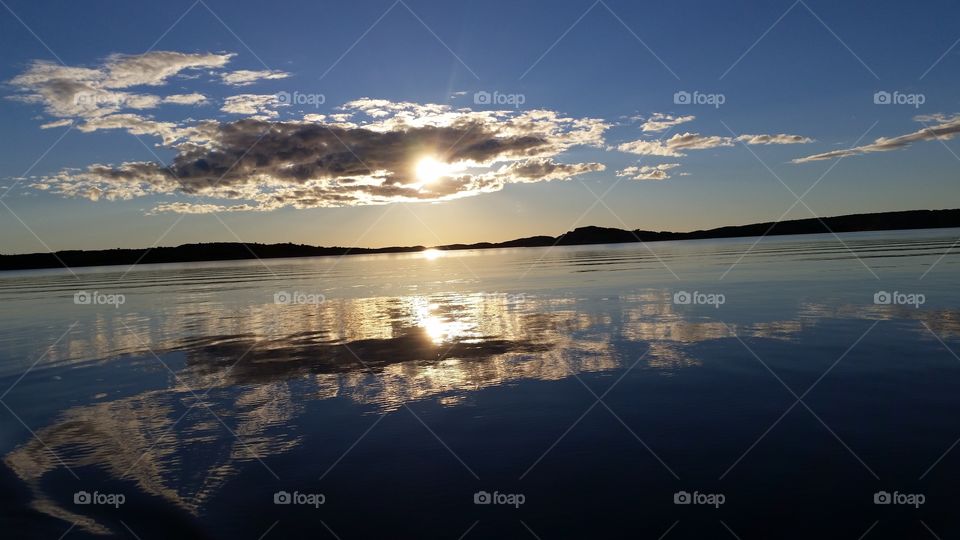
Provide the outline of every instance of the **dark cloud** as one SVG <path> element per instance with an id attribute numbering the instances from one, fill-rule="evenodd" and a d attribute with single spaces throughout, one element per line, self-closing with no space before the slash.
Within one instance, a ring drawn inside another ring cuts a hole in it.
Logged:
<path id="1" fill-rule="evenodd" d="M 35 186 L 68 196 L 113 200 L 134 198 L 150 194 L 180 194 L 235 201 L 226 207 L 205 201 L 194 203 L 161 203 L 154 211 L 201 212 L 231 210 L 268 210 L 285 206 L 304 207 L 382 204 L 390 202 L 443 200 L 499 190 L 507 183 L 548 181 L 604 169 L 597 163 L 563 164 L 552 158 L 578 144 L 600 146 L 605 125 L 600 120 L 567 118 L 552 111 L 503 112 L 478 112 L 441 106 L 361 100 L 345 106 L 343 115 L 358 122 L 275 121 L 251 117 L 227 123 L 208 122 L 190 127 L 160 125 L 131 115 L 122 122 L 129 130 L 139 122 L 143 131 L 169 132 L 165 140 L 176 140 L 177 154 L 169 165 L 147 162 L 124 163 L 118 166 L 94 165 L 81 172 L 66 171 L 38 182 Z M 434 164 L 429 179 L 417 170 L 422 159 L 429 159 Z"/>

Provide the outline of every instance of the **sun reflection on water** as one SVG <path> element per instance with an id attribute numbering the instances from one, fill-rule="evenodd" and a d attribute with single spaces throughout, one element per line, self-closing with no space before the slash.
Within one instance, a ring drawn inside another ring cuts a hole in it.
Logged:
<path id="1" fill-rule="evenodd" d="M 430 248 L 425 250 L 421 252 L 421 256 L 425 259 L 430 260 L 434 260 L 443 256 L 443 251 L 434 248 Z"/>
<path id="2" fill-rule="evenodd" d="M 414 319 L 416 326 L 424 329 L 425 333 L 435 345 L 440 345 L 446 342 L 462 341 L 469 338 L 478 338 L 479 334 L 475 332 L 476 324 L 457 319 L 453 316 L 443 316 L 436 313 L 442 307 L 436 303 L 418 302 Z"/>
<path id="3" fill-rule="evenodd" d="M 701 365 L 701 357 L 690 344 L 737 336 L 791 339 L 824 317 L 863 317 L 855 310 L 824 313 L 824 307 L 804 304 L 798 318 L 727 325 L 716 321 L 692 319 L 672 303 L 669 291 L 649 290 L 620 296 L 600 308 L 586 309 L 579 298 L 478 292 L 332 299 L 320 305 L 254 305 L 242 314 L 209 306 L 205 318 L 190 322 L 191 304 L 179 304 L 154 319 L 154 324 L 144 327 L 133 315 L 93 320 L 50 352 L 53 361 L 76 359 L 84 363 L 124 355 L 183 355 L 175 383 L 110 400 L 98 400 L 71 406 L 49 425 L 37 428 L 37 436 L 4 456 L 5 463 L 31 490 L 35 509 L 66 520 L 89 532 L 106 532 L 105 525 L 70 510 L 43 489 L 43 480 L 63 467 L 97 467 L 111 476 L 133 478 L 141 490 L 195 514 L 252 460 L 286 453 L 304 443 L 294 426 L 305 420 L 306 402 L 342 398 L 383 411 L 395 410 L 412 401 L 432 399 L 446 407 L 462 406 L 477 390 L 527 381 L 554 381 L 585 373 L 610 372 L 636 360 L 625 351 L 647 351 L 638 369 L 669 375 Z M 205 388 L 224 405 L 216 410 L 244 440 L 214 435 L 216 423 L 202 418 L 177 419 L 185 403 L 192 403 L 194 388 Z M 185 482 L 181 448 L 210 449 L 204 473 Z M 954 329 L 960 328 L 960 317 L 930 314 Z"/>

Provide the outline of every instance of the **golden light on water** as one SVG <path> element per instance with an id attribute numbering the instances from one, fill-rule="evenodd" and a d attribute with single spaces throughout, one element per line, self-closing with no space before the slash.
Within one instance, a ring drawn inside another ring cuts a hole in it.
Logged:
<path id="1" fill-rule="evenodd" d="M 425 249 L 421 254 L 424 259 L 430 260 L 434 260 L 438 258 L 443 256 L 443 252 L 441 250 L 433 249 Z"/>
<path id="2" fill-rule="evenodd" d="M 430 315 L 422 320 L 421 323 L 431 341 L 437 345 L 457 340 L 470 335 L 473 325 L 456 320 L 450 321 L 434 315 Z"/>
<path id="3" fill-rule="evenodd" d="M 417 302 L 415 309 L 415 324 L 424 330 L 428 338 L 436 345 L 471 337 L 476 325 L 454 317 L 442 316 L 437 313 L 441 306 L 437 304 Z"/>

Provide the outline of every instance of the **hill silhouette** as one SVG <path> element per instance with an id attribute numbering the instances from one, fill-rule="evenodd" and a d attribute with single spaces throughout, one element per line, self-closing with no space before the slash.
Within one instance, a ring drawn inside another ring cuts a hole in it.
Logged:
<path id="1" fill-rule="evenodd" d="M 685 232 L 630 230 L 592 226 L 580 227 L 559 236 L 535 236 L 494 243 L 453 244 L 434 247 L 441 250 L 487 249 L 645 242 L 786 235 L 960 227 L 960 209 L 944 210 L 922 210 L 860 214 L 751 224 Z M 346 247 L 322 247 L 290 243 L 268 244 L 234 242 L 230 243 L 199 243 L 176 246 L 134 249 L 82 250 L 69 250 L 47 253 L 0 255 L 0 270 L 15 270 L 70 267 L 147 264 L 159 263 L 281 258 L 417 252 L 428 248 L 421 246 L 370 248 Z"/>

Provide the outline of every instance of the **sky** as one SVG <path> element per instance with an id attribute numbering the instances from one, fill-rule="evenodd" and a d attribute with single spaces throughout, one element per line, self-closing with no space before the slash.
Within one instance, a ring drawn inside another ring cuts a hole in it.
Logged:
<path id="1" fill-rule="evenodd" d="M 503 240 L 539 234 L 555 235 L 585 225 L 681 231 L 764 221 L 896 210 L 960 207 L 960 143 L 960 4 L 944 0 L 907 4 L 892 1 L 756 0 L 664 2 L 605 1 L 463 1 L 262 2 L 213 0 L 153 3 L 1 1 L 0 12 L 0 253 L 163 245 L 216 241 L 275 242 L 360 246 L 421 245 Z"/>

